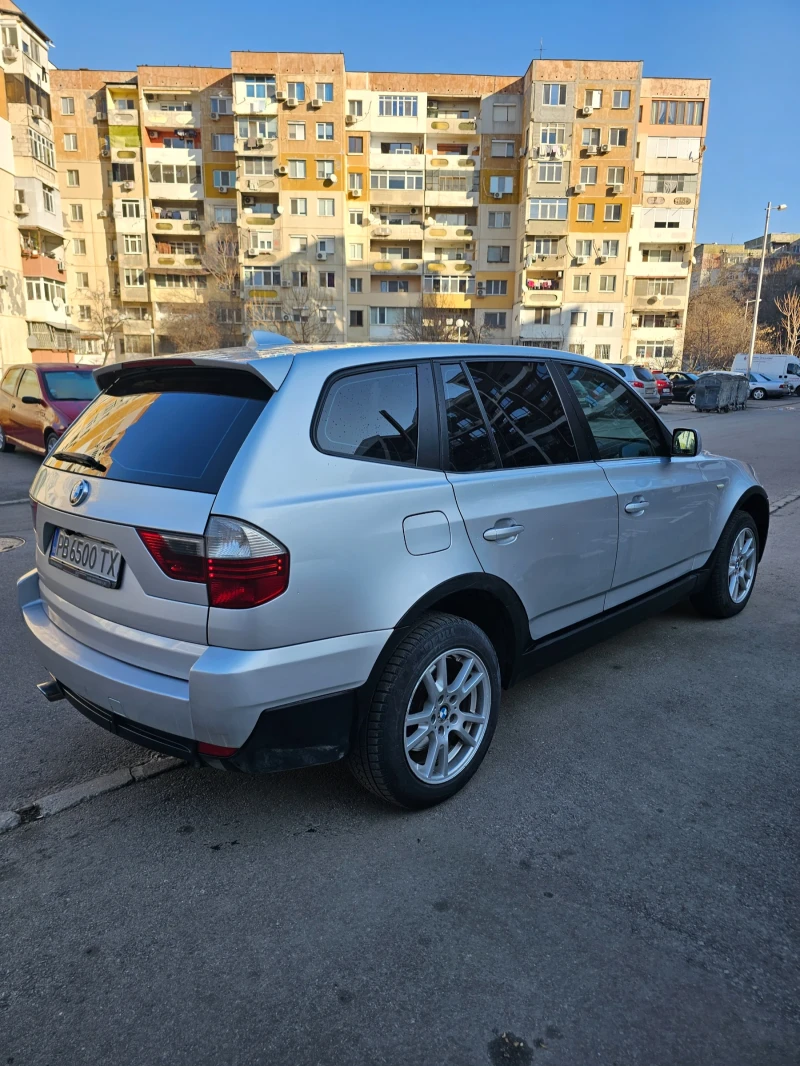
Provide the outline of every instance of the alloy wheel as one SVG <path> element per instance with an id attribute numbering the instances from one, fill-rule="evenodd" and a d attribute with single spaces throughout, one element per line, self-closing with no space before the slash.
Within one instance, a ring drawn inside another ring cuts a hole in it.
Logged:
<path id="1" fill-rule="evenodd" d="M 731 598 L 734 603 L 741 603 L 749 593 L 755 577 L 756 563 L 756 546 L 755 537 L 751 528 L 743 528 L 734 540 L 731 552 L 728 569 L 728 587 Z"/>
<path id="2" fill-rule="evenodd" d="M 407 708 L 404 725 L 404 743 L 407 762 L 414 775 L 427 784 L 440 784 L 451 781 L 465 769 L 479 749 L 489 723 L 492 695 L 489 674 L 485 665 L 478 655 L 466 649 L 455 648 L 438 655 L 425 669 L 417 681 Z"/>

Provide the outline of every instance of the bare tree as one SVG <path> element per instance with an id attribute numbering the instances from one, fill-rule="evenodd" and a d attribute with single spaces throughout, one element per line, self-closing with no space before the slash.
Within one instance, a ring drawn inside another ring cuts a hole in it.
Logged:
<path id="1" fill-rule="evenodd" d="M 185 304 L 176 304 L 173 310 L 161 320 L 161 328 L 159 332 L 162 344 L 174 352 L 187 352 L 202 351 L 219 347 L 221 339 L 221 331 L 216 319 L 216 312 L 212 305 L 198 301 Z"/>
<path id="2" fill-rule="evenodd" d="M 98 288 L 81 295 L 81 299 L 86 301 L 90 309 L 90 318 L 82 320 L 81 324 L 84 335 L 90 333 L 98 335 L 102 349 L 102 364 L 106 363 L 110 355 L 116 354 L 115 339 L 120 333 L 127 316 L 124 307 L 115 305 L 108 290 L 101 284 Z"/>
<path id="3" fill-rule="evenodd" d="M 781 317 L 781 330 L 784 354 L 800 354 L 800 289 L 795 289 L 774 300 Z"/>
<path id="4" fill-rule="evenodd" d="M 226 296 L 238 305 L 240 300 L 240 281 L 239 240 L 237 227 L 233 224 L 216 224 L 208 230 L 200 256 L 201 262 L 215 280 L 222 296 Z"/>
<path id="5" fill-rule="evenodd" d="M 245 301 L 245 320 L 249 329 L 262 329 L 287 336 L 297 343 L 307 344 L 326 343 L 334 336 L 335 324 L 333 312 L 328 310 L 331 300 L 326 290 L 315 287 L 292 286 L 281 290 L 279 302 L 252 293 Z"/>
<path id="6" fill-rule="evenodd" d="M 722 369 L 729 368 L 735 353 L 748 350 L 751 326 L 746 317 L 744 307 L 734 296 L 729 288 L 719 285 L 710 285 L 702 288 L 690 296 L 684 333 L 683 362 L 684 369 L 713 368 Z M 757 351 L 769 350 L 771 332 L 768 327 L 761 327 L 757 336 Z"/>
<path id="7" fill-rule="evenodd" d="M 422 292 L 416 306 L 406 308 L 405 319 L 394 328 L 398 339 L 409 342 L 455 342 L 459 340 L 477 343 L 487 340 L 494 331 L 493 328 L 485 325 L 476 326 L 467 309 L 457 307 L 447 294 Z M 459 319 L 464 323 L 459 329 L 457 324 Z"/>

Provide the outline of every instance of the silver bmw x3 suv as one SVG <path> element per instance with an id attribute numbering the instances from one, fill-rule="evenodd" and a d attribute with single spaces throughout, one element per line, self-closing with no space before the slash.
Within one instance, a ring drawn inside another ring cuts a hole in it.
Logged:
<path id="1" fill-rule="evenodd" d="M 415 809 L 441 801 L 465 785 L 484 758 L 497 722 L 502 687 L 687 596 L 702 614 L 721 619 L 741 611 L 750 597 L 768 533 L 767 496 L 747 464 L 702 452 L 695 430 L 669 431 L 627 381 L 594 360 L 532 347 L 441 345 L 277 347 L 267 355 L 243 349 L 111 365 L 95 371 L 101 393 L 62 438 L 31 485 L 38 565 L 18 582 L 20 608 L 50 679 L 39 686 L 49 699 L 66 699 L 91 720 L 123 737 L 195 764 L 265 772 L 347 758 L 360 781 L 384 799 Z"/>

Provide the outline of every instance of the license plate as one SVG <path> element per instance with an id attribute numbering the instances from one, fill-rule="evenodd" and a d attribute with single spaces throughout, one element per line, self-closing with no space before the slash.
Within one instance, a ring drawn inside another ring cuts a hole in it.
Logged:
<path id="1" fill-rule="evenodd" d="M 120 552 L 110 544 L 57 528 L 54 533 L 51 544 L 49 560 L 51 564 L 78 577 L 104 587 L 115 588 L 119 586 L 123 561 Z"/>

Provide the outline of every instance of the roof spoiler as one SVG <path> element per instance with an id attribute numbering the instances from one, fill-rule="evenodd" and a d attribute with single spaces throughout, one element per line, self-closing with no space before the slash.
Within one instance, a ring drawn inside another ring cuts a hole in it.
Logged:
<path id="1" fill-rule="evenodd" d="M 277 347 L 295 343 L 292 339 L 282 335 L 264 330 L 256 329 L 258 330 L 252 330 L 245 345 L 247 348 L 258 351 L 274 347 Z"/>

